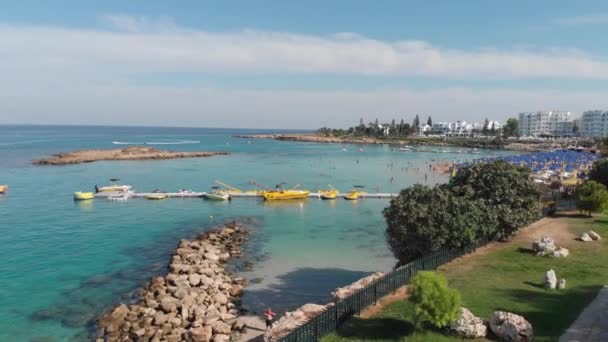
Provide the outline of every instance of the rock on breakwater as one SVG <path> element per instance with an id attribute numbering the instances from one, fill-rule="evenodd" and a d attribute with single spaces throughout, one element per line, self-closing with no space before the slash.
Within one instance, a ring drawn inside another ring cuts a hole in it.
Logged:
<path id="1" fill-rule="evenodd" d="M 103 314 L 97 322 L 97 341 L 211 341 L 218 342 L 227 341 L 234 335 L 238 335 L 244 328 L 244 324 L 238 320 L 238 310 L 237 306 L 245 281 L 241 278 L 230 278 L 225 268 L 225 263 L 232 257 L 238 257 L 242 255 L 241 247 L 247 239 L 248 232 L 232 222 L 221 229 L 202 234 L 193 240 L 181 240 L 171 260 L 169 273 L 164 277 L 154 277 L 147 286 L 141 290 L 137 303 L 130 305 L 121 304 Z"/>

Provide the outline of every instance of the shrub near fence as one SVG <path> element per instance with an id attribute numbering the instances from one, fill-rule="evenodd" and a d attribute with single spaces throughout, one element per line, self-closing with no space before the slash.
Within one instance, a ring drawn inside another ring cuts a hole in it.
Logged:
<path id="1" fill-rule="evenodd" d="M 457 249 L 444 249 L 420 258 L 398 268 L 378 279 L 364 288 L 341 300 L 335 302 L 324 312 L 295 329 L 279 341 L 283 342 L 313 342 L 334 331 L 346 321 L 383 297 L 408 284 L 411 278 L 419 271 L 436 269 L 440 266 L 464 255 L 468 254 L 485 245 L 491 241 L 483 240 L 475 245 Z M 558 209 L 571 209 L 576 208 L 576 201 L 571 200 L 559 201 L 555 202 Z M 549 212 L 543 210 L 543 216 L 548 216 Z"/>

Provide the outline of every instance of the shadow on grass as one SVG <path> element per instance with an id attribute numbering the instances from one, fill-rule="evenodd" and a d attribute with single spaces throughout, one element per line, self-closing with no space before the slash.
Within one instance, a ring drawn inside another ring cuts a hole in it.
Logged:
<path id="1" fill-rule="evenodd" d="M 413 324 L 407 321 L 391 318 L 378 318 L 364 319 L 357 317 L 353 317 L 338 329 L 337 334 L 342 337 L 347 338 L 356 338 L 365 340 L 386 339 L 396 339 L 412 334 L 415 330 Z"/>
<path id="2" fill-rule="evenodd" d="M 564 290 L 547 290 L 540 292 L 537 290 L 526 290 L 520 289 L 516 290 L 500 291 L 504 295 L 512 298 L 517 302 L 527 302 L 527 309 L 515 313 L 524 317 L 533 325 L 535 337 L 551 340 L 556 340 L 576 319 L 583 310 L 595 297 L 601 288 L 601 286 L 583 286 Z M 539 288 L 539 284 L 526 282 L 526 284 Z M 499 310 L 504 310 L 508 308 L 495 308 Z"/>
<path id="3" fill-rule="evenodd" d="M 535 287 L 536 288 L 544 289 L 544 284 L 542 283 L 534 283 L 529 281 L 525 281 L 527 282 L 524 282 L 524 284 Z"/>
<path id="4" fill-rule="evenodd" d="M 536 253 L 533 249 L 522 247 L 518 247 L 517 250 L 520 253 L 535 255 L 536 255 Z"/>

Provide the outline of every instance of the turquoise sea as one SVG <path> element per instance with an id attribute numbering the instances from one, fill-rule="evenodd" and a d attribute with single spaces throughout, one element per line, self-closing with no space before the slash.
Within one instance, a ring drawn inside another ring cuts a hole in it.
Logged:
<path id="1" fill-rule="evenodd" d="M 333 288 L 349 283 L 373 271 L 390 269 L 395 262 L 385 242 L 382 210 L 389 200 L 365 199 L 354 202 L 309 199 L 305 201 L 266 203 L 258 199 L 235 199 L 227 203 L 192 199 L 153 201 L 132 199 L 125 203 L 115 203 L 97 199 L 86 203 L 77 203 L 72 200 L 73 191 L 91 191 L 96 184 L 107 184 L 109 178 L 116 178 L 142 192 L 157 189 L 172 191 L 183 188 L 205 191 L 218 179 L 242 189 L 251 189 L 248 179 L 271 186 L 280 182 L 315 190 L 332 185 L 344 191 L 355 185 L 364 185 L 369 192 L 393 192 L 417 182 L 429 184 L 447 179 L 446 175 L 434 175 L 429 169 L 430 161 L 471 159 L 500 153 L 495 151 L 484 151 L 480 154 L 395 152 L 388 146 L 366 146 L 249 140 L 231 137 L 237 134 L 280 132 L 259 130 L 116 127 L 0 126 L 0 184 L 10 185 L 9 194 L 0 197 L 0 341 L 79 341 L 88 339 L 96 316 L 116 303 L 133 298 L 134 291 L 153 275 L 165 273 L 170 254 L 178 242 L 225 220 L 239 220 L 253 231 L 246 253 L 253 269 L 237 272 L 252 281 L 243 298 L 243 306 L 253 313 L 268 305 L 281 311 L 309 302 L 325 302 Z M 147 143 L 162 149 L 228 151 L 232 155 L 207 158 L 158 161 L 99 162 L 68 166 L 32 166 L 31 159 L 70 150 L 127 146 L 120 143 Z M 443 148 L 450 151 L 467 149 Z"/>

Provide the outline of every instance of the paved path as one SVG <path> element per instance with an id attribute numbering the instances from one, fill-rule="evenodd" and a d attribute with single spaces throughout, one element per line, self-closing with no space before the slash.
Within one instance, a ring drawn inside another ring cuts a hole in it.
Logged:
<path id="1" fill-rule="evenodd" d="M 577 319 L 566 331 L 560 338 L 558 342 L 595 342 L 608 341 L 608 286 L 604 286 L 597 296 L 589 306 L 587 306 Z"/>

